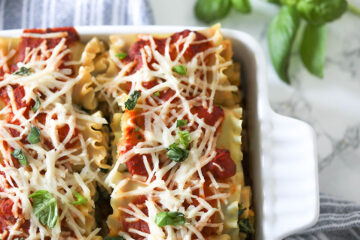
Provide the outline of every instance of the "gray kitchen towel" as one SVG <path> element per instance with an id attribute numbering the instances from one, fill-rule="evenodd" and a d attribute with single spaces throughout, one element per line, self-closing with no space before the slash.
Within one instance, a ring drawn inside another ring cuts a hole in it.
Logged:
<path id="1" fill-rule="evenodd" d="M 286 238 L 286 240 L 360 240 L 360 206 L 352 202 L 348 201 L 339 200 L 333 197 L 324 194 L 320 194 L 320 214 L 319 219 L 316 225 L 290 237 Z"/>
<path id="2" fill-rule="evenodd" d="M 144 25 L 153 24 L 153 18 L 150 6 L 147 0 L 0 0 L 0 29 L 33 28 L 41 28 L 67 26 L 98 25 Z"/>

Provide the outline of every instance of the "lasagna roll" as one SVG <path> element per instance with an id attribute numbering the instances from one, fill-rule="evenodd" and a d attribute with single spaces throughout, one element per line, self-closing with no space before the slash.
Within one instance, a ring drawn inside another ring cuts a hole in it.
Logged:
<path id="1" fill-rule="evenodd" d="M 116 133 L 113 144 L 117 149 L 112 168 L 106 179 L 106 183 L 113 188 L 111 199 L 113 213 L 108 220 L 110 236 L 120 236 L 127 239 L 244 239 L 253 232 L 250 205 L 251 199 L 250 188 L 245 185 L 242 166 L 241 137 L 242 114 L 239 89 L 240 66 L 232 62 L 231 42 L 223 39 L 218 25 L 200 32 L 187 30 L 173 34 L 128 36 L 118 35 L 110 37 L 109 70 L 97 78 L 103 84 L 103 93 L 108 102 L 117 104 L 117 110 L 113 114 L 116 124 L 111 124 Z"/>
<path id="2" fill-rule="evenodd" d="M 99 229 L 96 228 L 94 217 L 94 199 L 96 192 L 95 184 L 99 179 L 97 164 L 104 156 L 99 149 L 103 141 L 101 130 L 97 131 L 107 121 L 99 114 L 88 114 L 77 106 L 73 97 L 75 89 L 80 80 L 79 65 L 75 60 L 80 58 L 83 47 L 74 28 L 60 28 L 56 29 L 41 29 L 25 30 L 20 39 L 1 39 L 0 44 L 2 65 L 1 66 L 0 96 L 3 106 L 0 111 L 0 152 L 1 156 L 0 169 L 0 239 L 96 239 Z"/>

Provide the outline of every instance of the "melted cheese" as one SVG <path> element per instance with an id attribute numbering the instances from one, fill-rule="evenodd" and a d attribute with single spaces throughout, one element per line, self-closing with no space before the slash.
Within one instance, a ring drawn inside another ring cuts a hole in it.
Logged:
<path id="1" fill-rule="evenodd" d="M 184 60 L 184 52 L 190 45 L 212 40 L 195 41 L 195 33 L 191 32 L 187 37 L 180 37 L 176 43 L 171 44 L 176 50 L 178 54 L 176 58 L 172 60 L 169 53 L 170 46 L 170 38 L 166 40 L 164 56 L 157 51 L 153 36 L 140 34 L 139 39 L 151 42 L 140 50 L 143 64 L 154 58 L 151 68 L 146 63 L 134 74 L 128 75 L 129 69 L 133 68 L 134 62 L 124 63 L 115 57 L 115 53 L 110 51 L 110 56 L 118 66 L 120 70 L 115 78 L 103 79 L 105 92 L 125 110 L 124 102 L 127 98 L 127 90 L 122 90 L 119 86 L 128 82 L 132 82 L 130 93 L 141 90 L 141 96 L 137 103 L 136 108 L 140 110 L 145 122 L 145 128 L 140 130 L 146 141 L 137 143 L 131 150 L 119 155 L 106 180 L 109 185 L 114 188 L 112 196 L 117 202 L 137 196 L 144 195 L 148 198 L 145 203 L 148 212 L 147 216 L 130 204 L 132 211 L 124 207 L 119 207 L 120 211 L 132 215 L 134 218 L 124 219 L 129 222 L 139 219 L 146 221 L 149 226 L 150 234 L 134 229 L 128 231 L 152 239 L 190 239 L 195 236 L 199 239 L 205 239 L 201 232 L 204 227 L 210 227 L 220 234 L 224 227 L 222 222 L 209 223 L 210 218 L 216 213 L 223 219 L 221 203 L 226 203 L 229 196 L 229 184 L 235 184 L 231 178 L 225 183 L 218 183 L 213 175 L 209 174 L 213 194 L 203 199 L 205 179 L 201 169 L 215 157 L 216 153 L 217 129 L 222 122 L 218 121 L 214 126 L 207 125 L 198 115 L 190 111 L 193 106 L 200 105 L 212 112 L 215 93 L 220 90 L 230 92 L 238 90 L 238 86 L 218 84 L 226 78 L 223 71 L 232 64 L 232 61 L 224 61 L 221 57 L 222 45 L 213 46 L 203 52 L 199 52 L 189 61 Z M 166 159 L 166 148 L 178 140 L 176 120 L 188 118 L 188 126 L 198 123 L 198 129 L 191 131 L 191 143 L 189 156 L 185 161 L 178 163 Z M 119 181 L 117 177 L 120 166 L 130 160 L 136 154 L 150 154 L 152 159 L 152 168 L 144 157 L 143 162 L 149 176 L 143 180 L 139 180 L 136 176 L 128 177 Z M 156 213 L 165 211 L 175 211 L 183 213 L 188 221 L 184 226 L 167 226 L 160 229 L 154 222 Z M 164 101 L 154 96 L 155 92 L 167 90 L 171 89 L 176 93 L 170 99 Z M 172 68 L 178 65 L 184 65 L 187 70 L 186 77 L 173 72 Z M 155 79 L 162 79 L 157 85 L 149 89 L 143 87 L 143 83 Z M 191 202 L 197 201 L 198 205 L 183 206 L 184 201 Z M 119 234 L 126 239 L 133 239 L 126 233 L 120 230 Z M 131 182 L 136 182 L 138 187 L 129 189 L 128 187 Z M 210 57 L 214 58 L 214 62 L 209 65 L 205 59 Z M 125 146 L 119 144 L 118 152 L 125 150 Z M 209 200 L 214 200 L 218 203 L 214 206 L 209 204 Z M 131 119 L 125 125 L 133 126 Z M 168 173 L 168 180 L 162 179 Z M 196 96 L 189 101 L 188 96 Z M 193 194 L 196 190 L 200 194 Z M 179 46 L 183 45 L 182 51 Z"/>
<path id="2" fill-rule="evenodd" d="M 87 233 L 89 227 L 86 218 L 94 209 L 94 203 L 92 199 L 94 193 L 91 188 L 94 181 L 99 181 L 98 170 L 92 166 L 94 159 L 87 152 L 88 140 L 83 138 L 81 126 L 77 126 L 77 121 L 81 119 L 94 123 L 106 123 L 105 119 L 94 115 L 90 116 L 76 107 L 72 102 L 72 89 L 79 78 L 71 76 L 72 68 L 59 68 L 64 61 L 64 57 L 72 52 L 65 43 L 65 38 L 63 38 L 54 49 L 47 49 L 44 41 L 39 47 L 30 50 L 27 49 L 24 62 L 18 63 L 18 67 L 31 68 L 31 75 L 23 76 L 5 73 L 4 79 L 0 83 L 0 87 L 5 89 L 9 98 L 9 103 L 0 112 L 0 151 L 2 159 L 0 167 L 0 186 L 3 190 L 0 194 L 0 198 L 7 198 L 13 202 L 12 213 L 16 220 L 15 224 L 11 225 L 0 235 L 2 239 L 12 239 L 16 236 L 23 236 L 27 239 L 91 239 L 98 233 L 99 228 Z M 41 224 L 34 214 L 29 195 L 38 190 L 47 190 L 56 198 L 59 211 L 59 216 L 55 227 L 51 229 Z M 27 103 L 35 101 L 38 96 L 41 100 L 40 108 L 34 113 L 30 107 L 29 116 L 25 117 L 26 107 L 18 108 L 16 102 L 15 89 L 18 85 L 24 88 L 24 96 L 21 100 Z M 43 143 L 31 144 L 21 142 L 21 138 L 28 135 L 32 126 L 36 125 L 40 130 L 42 140 L 46 139 L 54 147 L 50 148 Z M 29 166 L 25 167 L 18 164 L 11 158 L 12 149 L 19 149 L 20 148 L 27 157 Z M 80 192 L 88 201 L 85 210 L 69 203 L 75 201 L 72 191 Z M 25 37 L 48 38 L 66 37 L 67 33 L 35 34 L 24 33 Z M 59 139 L 59 128 L 68 125 L 68 131 L 63 140 Z M 24 219 L 30 222 L 28 233 L 20 228 Z M 46 114 L 46 123 L 42 124 L 36 120 L 40 113 Z M 65 223 L 70 232 L 65 233 L 61 231 L 61 226 Z M 11 128 L 19 133 L 19 137 L 15 137 L 10 133 Z M 13 55 L 12 51 L 6 58 L 1 59 L 5 61 Z M 12 121 L 8 120 L 9 113 L 13 114 Z M 72 147 L 66 147 L 67 144 L 76 144 Z M 80 166 L 81 172 L 76 171 Z M 18 123 L 14 123 L 15 119 Z"/>

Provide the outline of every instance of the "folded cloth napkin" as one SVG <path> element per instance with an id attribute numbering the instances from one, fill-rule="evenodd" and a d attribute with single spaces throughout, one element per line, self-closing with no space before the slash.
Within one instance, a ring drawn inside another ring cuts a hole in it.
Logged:
<path id="1" fill-rule="evenodd" d="M 0 29 L 29 28 L 40 28 L 66 26 L 97 25 L 143 25 L 154 24 L 152 12 L 147 0 L 0 0 Z M 320 198 L 320 216 L 316 225 L 299 233 L 285 239 L 288 240 L 360 240 L 360 206 L 348 201 L 341 201 L 321 193 Z"/>
<path id="2" fill-rule="evenodd" d="M 309 228 L 299 233 L 286 238 L 286 240 L 354 240 L 360 240 L 360 206 L 352 202 L 339 200 L 333 197 L 324 194 L 320 194 L 320 214 L 319 219 L 315 226 Z"/>
<path id="3" fill-rule="evenodd" d="M 144 25 L 153 24 L 153 18 L 150 6 L 146 0 L 0 0 L 0 29 L 33 28 L 41 28 L 65 26 L 98 25 Z"/>

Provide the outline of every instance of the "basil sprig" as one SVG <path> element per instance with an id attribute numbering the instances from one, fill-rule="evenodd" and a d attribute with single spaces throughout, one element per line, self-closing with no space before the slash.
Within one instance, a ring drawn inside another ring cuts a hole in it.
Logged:
<path id="1" fill-rule="evenodd" d="M 185 218 L 184 214 L 179 212 L 165 212 L 167 211 L 159 213 L 158 213 L 155 218 L 155 222 L 159 227 L 163 227 L 168 225 L 173 226 L 175 226 L 184 225 L 186 221 Z"/>
<path id="2" fill-rule="evenodd" d="M 79 193 L 75 191 L 72 191 L 72 192 L 74 195 L 76 199 L 76 201 L 70 203 L 73 205 L 81 205 L 87 202 L 88 200 L 88 199 L 84 197 L 84 196 Z"/>
<path id="3" fill-rule="evenodd" d="M 30 132 L 27 138 L 27 139 L 31 144 L 35 144 L 39 142 L 40 142 L 40 129 L 36 127 L 31 127 Z"/>
<path id="4" fill-rule="evenodd" d="M 56 224 L 58 217 L 58 208 L 56 198 L 53 197 L 48 191 L 44 190 L 40 190 L 35 192 L 28 197 L 32 199 L 33 214 L 39 219 L 40 223 L 50 228 L 53 228 Z"/>
<path id="5" fill-rule="evenodd" d="M 30 75 L 31 71 L 30 70 L 32 69 L 28 68 L 27 68 L 23 66 L 21 67 L 16 71 L 12 74 L 22 76 Z"/>
<path id="6" fill-rule="evenodd" d="M 18 149 L 14 150 L 11 154 L 14 158 L 18 159 L 18 160 L 23 166 L 27 166 L 28 164 L 27 158 L 25 154 L 23 153 L 21 149 Z"/>
<path id="7" fill-rule="evenodd" d="M 302 37 L 301 48 L 301 60 L 308 71 L 319 78 L 323 78 L 323 71 L 325 63 L 327 30 L 325 25 L 341 17 L 347 10 L 352 13 L 360 17 L 360 10 L 353 5 L 349 4 L 347 0 L 267 0 L 267 2 L 276 4 L 281 7 L 279 12 L 271 22 L 268 32 L 268 47 L 272 63 L 276 72 L 281 80 L 287 83 L 291 83 L 288 72 L 290 61 L 290 54 L 293 50 L 294 41 L 300 26 L 301 19 L 305 20 L 307 25 Z M 233 0 L 229 1 L 215 0 L 197 0 L 195 7 L 195 13 L 197 18 L 205 22 L 210 22 L 218 20 L 224 17 L 228 14 L 231 5 L 237 10 L 241 12 L 246 13 L 251 10 L 251 3 L 247 0 Z"/>
<path id="8" fill-rule="evenodd" d="M 125 108 L 129 110 L 133 110 L 135 108 L 137 101 L 139 98 L 141 94 L 140 91 L 135 90 L 129 97 L 125 103 Z"/>
<path id="9" fill-rule="evenodd" d="M 188 148 L 191 141 L 190 137 L 190 133 L 187 131 L 179 131 L 178 133 L 179 137 L 179 141 L 181 145 L 182 145 L 186 148 Z"/>

